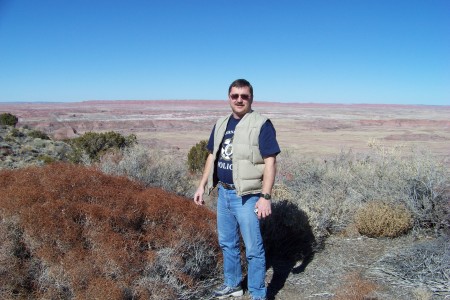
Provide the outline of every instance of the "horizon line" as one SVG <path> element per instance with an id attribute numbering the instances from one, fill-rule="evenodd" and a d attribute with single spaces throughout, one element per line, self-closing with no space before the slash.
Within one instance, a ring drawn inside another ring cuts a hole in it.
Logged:
<path id="1" fill-rule="evenodd" d="M 161 102 L 165 101 L 178 102 L 192 101 L 219 102 L 227 102 L 227 99 L 98 99 L 96 100 L 92 99 L 87 100 L 79 100 L 57 101 L 0 101 L 0 104 L 54 104 L 76 103 L 97 102 Z M 355 102 L 314 102 L 284 101 L 262 100 L 255 100 L 256 104 L 260 102 L 267 103 L 285 104 L 289 104 L 322 105 L 337 105 L 341 106 L 352 105 L 383 106 L 429 106 L 450 107 L 450 105 L 440 104 L 416 104 L 394 103 L 377 103 Z"/>

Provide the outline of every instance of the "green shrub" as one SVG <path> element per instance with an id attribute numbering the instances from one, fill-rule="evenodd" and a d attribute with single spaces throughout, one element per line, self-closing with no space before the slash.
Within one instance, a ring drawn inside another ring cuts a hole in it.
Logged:
<path id="1" fill-rule="evenodd" d="M 10 135 L 13 137 L 23 137 L 24 135 L 19 129 L 15 128 L 14 128 L 10 131 Z"/>
<path id="2" fill-rule="evenodd" d="M 1 114 L 0 115 L 0 125 L 3 125 L 14 126 L 18 123 L 18 119 L 16 116 L 9 113 L 3 113 Z"/>
<path id="3" fill-rule="evenodd" d="M 33 138 L 38 138 L 46 140 L 50 140 L 49 136 L 45 133 L 39 130 L 32 130 L 32 131 L 28 133 L 28 137 L 29 136 Z"/>
<path id="4" fill-rule="evenodd" d="M 16 141 L 14 136 L 9 135 L 5 137 L 4 140 L 5 141 L 11 143 L 15 143 Z"/>
<path id="5" fill-rule="evenodd" d="M 40 155 L 37 159 L 43 162 L 44 164 L 48 164 L 53 163 L 57 161 L 56 159 L 48 155 Z"/>
<path id="6" fill-rule="evenodd" d="M 370 201 L 356 213 L 355 220 L 356 225 L 359 232 L 360 233 L 369 237 L 397 237 L 407 232 L 412 226 L 412 221 L 411 214 L 404 205 L 393 205 L 378 201 Z"/>
<path id="7" fill-rule="evenodd" d="M 188 154 L 188 167 L 191 172 L 201 172 L 203 169 L 207 158 L 209 153 L 206 147 L 207 145 L 207 140 L 203 140 L 201 141 L 191 148 Z"/>
<path id="8" fill-rule="evenodd" d="M 74 139 L 67 141 L 74 149 L 74 156 L 70 159 L 74 162 L 79 163 L 83 160 L 83 155 L 86 154 L 90 160 L 95 161 L 99 161 L 100 157 L 104 154 L 110 150 L 117 149 L 123 149 L 131 146 L 136 144 L 136 136 L 132 134 L 126 137 L 113 131 L 102 133 L 88 132 L 81 136 Z"/>

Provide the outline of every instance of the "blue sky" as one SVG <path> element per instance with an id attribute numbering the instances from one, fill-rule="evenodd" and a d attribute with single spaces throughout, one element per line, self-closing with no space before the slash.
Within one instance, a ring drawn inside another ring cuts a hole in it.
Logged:
<path id="1" fill-rule="evenodd" d="M 226 100 L 228 85 L 236 78 L 246 78 L 254 85 L 256 101 L 335 103 L 374 103 L 450 105 L 450 0 L 327 0 L 294 1 L 183 0 L 176 1 L 164 0 L 0 0 L 0 102 L 33 101 L 134 100 L 169 99 L 197 99 Z"/>

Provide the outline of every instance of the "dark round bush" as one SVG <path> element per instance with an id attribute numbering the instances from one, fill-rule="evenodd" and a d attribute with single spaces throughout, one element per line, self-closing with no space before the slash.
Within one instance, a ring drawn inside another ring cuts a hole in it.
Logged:
<path id="1" fill-rule="evenodd" d="M 14 126 L 18 123 L 18 119 L 17 116 L 13 115 L 9 113 L 4 113 L 0 114 L 0 125 L 3 125 Z"/>
<path id="2" fill-rule="evenodd" d="M 194 172 L 198 172 L 202 171 L 209 153 L 206 147 L 207 145 L 207 140 L 203 140 L 201 141 L 191 148 L 188 154 L 188 167 L 190 171 Z"/>

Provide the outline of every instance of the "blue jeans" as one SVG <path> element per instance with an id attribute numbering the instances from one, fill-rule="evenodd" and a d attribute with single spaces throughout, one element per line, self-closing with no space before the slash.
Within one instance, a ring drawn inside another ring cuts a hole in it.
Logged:
<path id="1" fill-rule="evenodd" d="M 266 268 L 264 247 L 260 229 L 259 221 L 254 211 L 255 205 L 259 198 L 259 195 L 249 195 L 241 197 L 237 195 L 235 190 L 228 190 L 219 185 L 218 193 L 219 191 L 217 206 L 217 222 L 219 243 L 223 253 L 224 263 L 224 284 L 231 287 L 236 287 L 242 282 L 242 275 L 240 255 L 240 250 L 239 229 L 244 241 L 248 266 L 248 288 L 251 295 L 255 297 L 266 297 L 265 276 Z"/>

